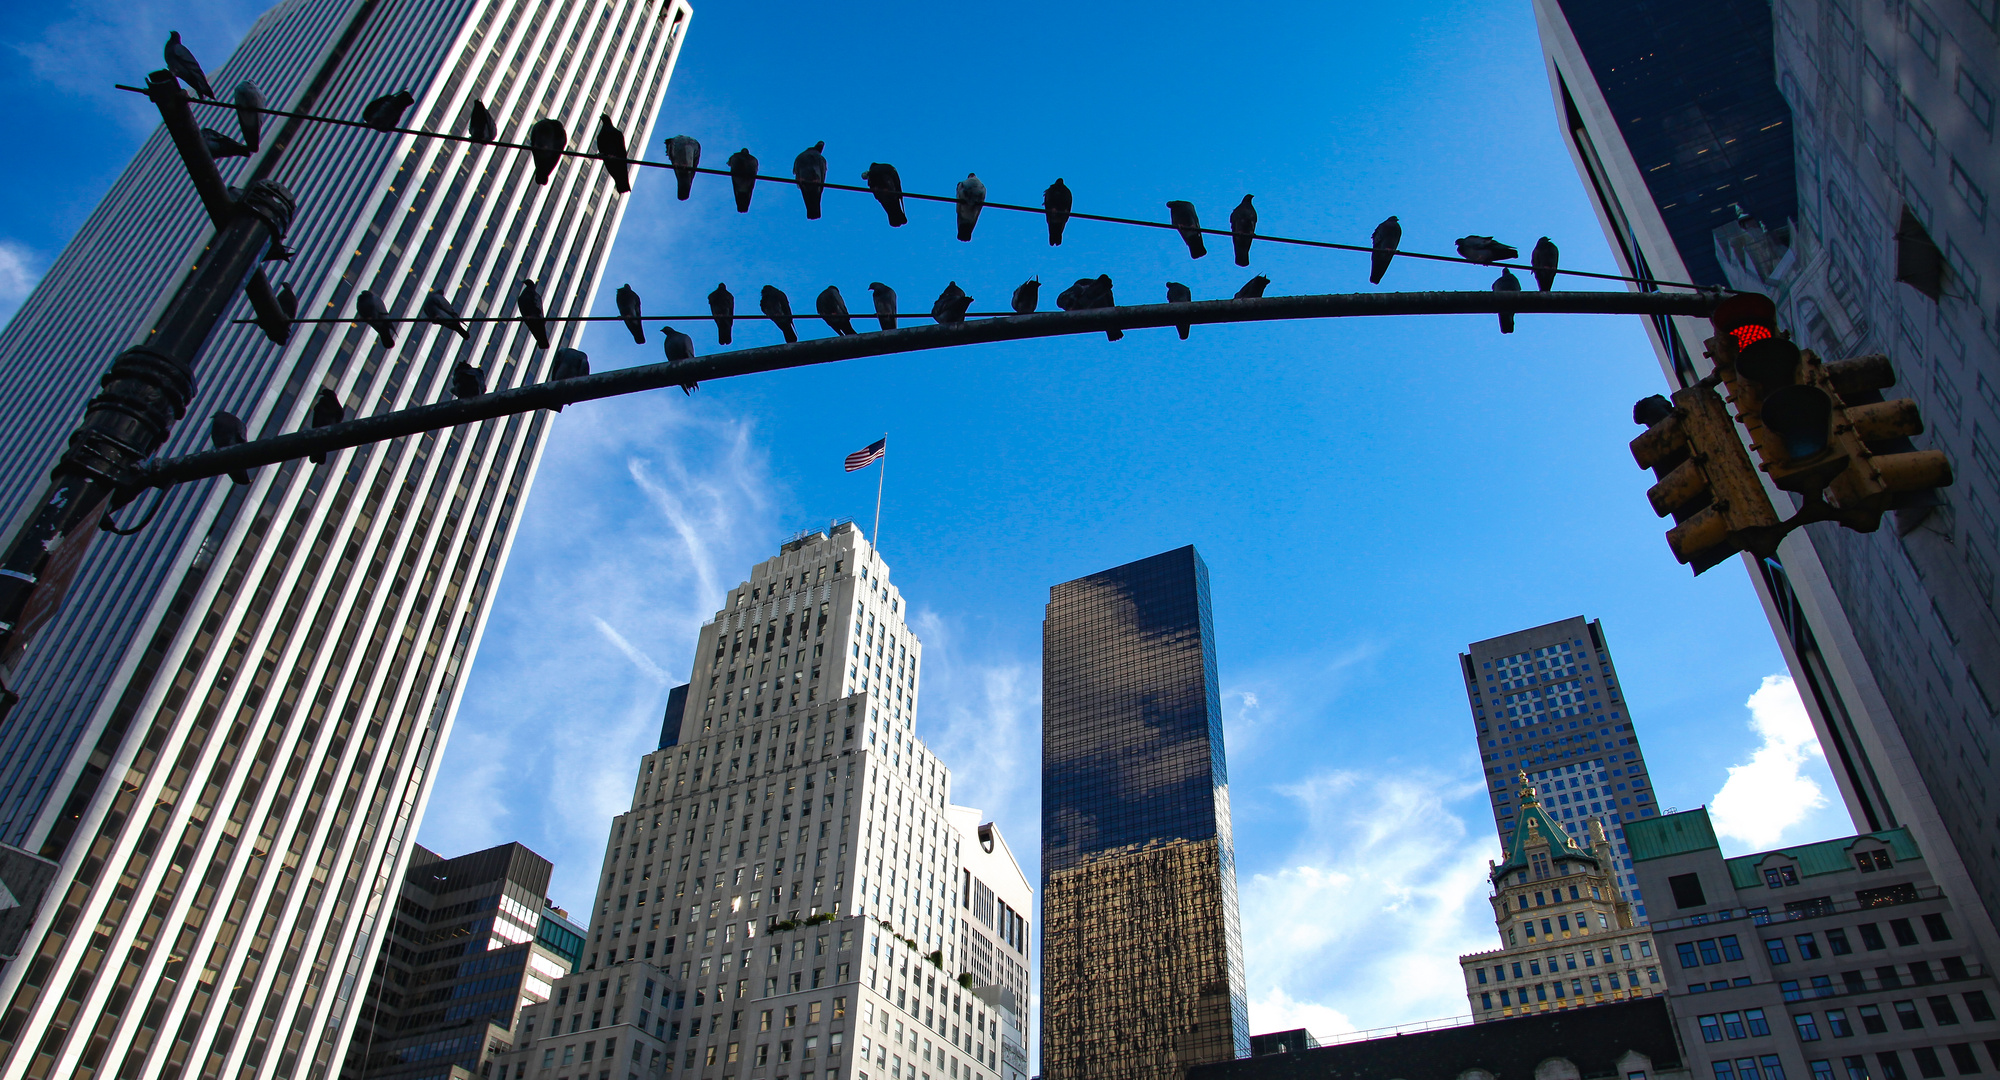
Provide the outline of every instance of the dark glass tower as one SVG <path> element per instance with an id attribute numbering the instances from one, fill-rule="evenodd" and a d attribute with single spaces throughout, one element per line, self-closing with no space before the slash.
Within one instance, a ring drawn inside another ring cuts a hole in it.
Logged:
<path id="1" fill-rule="evenodd" d="M 1044 625 L 1042 1075 L 1049 1080 L 1172 1080 L 1192 1065 L 1233 1059 L 1249 1049 L 1220 703 L 1206 566 L 1191 545 L 1053 587 Z"/>

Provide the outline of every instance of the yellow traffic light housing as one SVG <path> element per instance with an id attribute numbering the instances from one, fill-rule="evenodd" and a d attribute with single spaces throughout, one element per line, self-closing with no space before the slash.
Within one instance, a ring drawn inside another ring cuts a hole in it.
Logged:
<path id="1" fill-rule="evenodd" d="M 1741 550 L 1760 550 L 1779 522 L 1712 379 L 1676 392 L 1671 403 L 1658 396 L 1640 401 L 1634 408 L 1634 421 L 1647 424 L 1649 429 L 1630 443 L 1637 464 L 1654 471 L 1659 480 L 1647 493 L 1656 515 L 1673 515 L 1677 523 L 1666 535 L 1676 558 L 1699 574 Z"/>

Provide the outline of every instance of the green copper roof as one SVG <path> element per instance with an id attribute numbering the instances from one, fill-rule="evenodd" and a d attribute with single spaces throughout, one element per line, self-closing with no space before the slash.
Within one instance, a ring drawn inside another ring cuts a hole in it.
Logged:
<path id="1" fill-rule="evenodd" d="M 1497 883 L 1508 874 L 1529 867 L 1525 851 L 1533 822 L 1543 836 L 1550 838 L 1550 855 L 1556 859 L 1570 858 L 1599 865 L 1598 859 L 1587 846 L 1581 845 L 1541 806 L 1534 788 L 1523 771 L 1518 778 L 1521 785 L 1519 796 L 1520 811 L 1501 864 L 1494 868 L 1491 877 Z"/>
<path id="2" fill-rule="evenodd" d="M 1795 861 L 1801 878 L 1853 869 L 1850 852 L 1855 845 L 1864 840 L 1873 839 L 1889 845 L 1894 860 L 1899 862 L 1923 857 L 1906 828 L 1900 827 L 1893 830 L 1865 834 L 1757 853 L 1726 860 L 1733 884 L 1741 889 L 1763 884 L 1761 865 L 1769 855 L 1783 855 Z"/>
<path id="3" fill-rule="evenodd" d="M 1720 848 L 1705 808 L 1629 822 L 1624 825 L 1625 837 L 1635 862 L 1681 854 L 1709 848 Z"/>

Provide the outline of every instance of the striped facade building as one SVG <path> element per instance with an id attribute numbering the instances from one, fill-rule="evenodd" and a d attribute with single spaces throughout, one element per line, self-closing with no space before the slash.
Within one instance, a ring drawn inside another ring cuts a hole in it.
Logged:
<path id="1" fill-rule="evenodd" d="M 151 525 L 134 537 L 100 539 L 57 621 L 45 629 L 14 687 L 22 696 L 0 728 L 0 878 L 23 902 L 0 917 L 0 1077 L 326 1077 L 339 1067 L 456 703 L 552 417 L 543 413 L 495 420 L 259 470 L 247 487 L 217 480 L 172 491 Z M 413 312 L 433 286 L 468 315 L 509 315 L 518 281 L 537 280 L 551 314 L 582 310 L 592 299 L 625 205 L 595 162 L 568 158 L 539 186 L 522 151 L 271 118 L 259 153 L 222 163 L 225 180 L 276 179 L 298 198 L 288 261 L 266 269 L 298 293 L 302 316 L 352 313 L 357 292 L 371 288 L 393 312 Z M 579 147 L 606 113 L 643 149 L 691 14 L 684 0 L 533 3 L 522 0 L 286 0 L 263 16 L 211 80 L 222 93 L 250 78 L 274 108 L 356 119 L 371 98 L 405 88 L 417 99 L 406 126 L 463 132 L 472 100 L 484 101 L 511 142 L 542 116 L 558 118 Z M 210 227 L 168 137 L 156 131 L 0 337 L 0 490 L 25 495 L 47 471 L 111 357 L 140 337 L 201 249 Z M 248 326 L 222 326 L 197 364 L 198 397 L 166 453 L 198 449 L 213 410 L 233 410 L 260 436 L 300 428 L 319 388 L 334 388 L 352 414 L 370 415 L 441 398 L 458 359 L 479 365 L 490 389 L 539 380 L 578 324 L 563 324 L 543 351 L 518 323 L 480 323 L 465 342 L 431 325 L 402 325 L 391 348 L 364 326 L 304 324 L 281 349 Z M 233 133 L 227 113 L 196 105 L 197 121 Z"/>

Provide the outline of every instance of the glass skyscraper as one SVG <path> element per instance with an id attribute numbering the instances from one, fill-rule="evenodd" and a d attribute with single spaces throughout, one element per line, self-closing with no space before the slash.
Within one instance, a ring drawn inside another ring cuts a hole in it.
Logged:
<path id="1" fill-rule="evenodd" d="M 1191 545 L 1052 587 L 1044 625 L 1043 740 L 1042 1075 L 1049 1080 L 1172 1080 L 1193 1065 L 1232 1059 L 1248 1052 L 1248 1028 L 1221 714 L 1207 568 Z"/>

